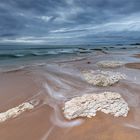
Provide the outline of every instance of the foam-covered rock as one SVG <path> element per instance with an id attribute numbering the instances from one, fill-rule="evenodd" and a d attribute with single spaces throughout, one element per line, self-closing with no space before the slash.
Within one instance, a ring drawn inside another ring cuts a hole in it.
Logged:
<path id="1" fill-rule="evenodd" d="M 8 111 L 0 113 L 0 122 L 3 122 L 11 118 L 14 118 L 18 116 L 22 113 L 28 110 L 30 110 L 34 108 L 34 107 L 31 103 L 27 102 L 23 103 L 18 106 L 8 110 Z"/>
<path id="2" fill-rule="evenodd" d="M 121 66 L 124 65 L 124 62 L 118 61 L 104 60 L 106 61 L 100 61 L 96 64 L 99 66 L 105 68 L 116 68 Z"/>
<path id="3" fill-rule="evenodd" d="M 104 71 L 95 71 L 89 70 L 91 71 L 83 71 L 82 73 L 84 77 L 85 80 L 90 84 L 98 86 L 104 86 L 102 87 L 109 86 L 110 86 L 118 82 L 120 81 L 118 80 L 125 79 L 126 76 L 125 75 L 118 72 Z"/>
<path id="4" fill-rule="evenodd" d="M 102 92 L 104 93 L 96 94 L 86 94 L 80 97 L 76 97 L 74 98 L 69 101 L 65 102 L 64 108 L 63 109 L 65 118 L 69 120 L 79 117 L 86 117 L 90 118 L 96 115 L 96 112 L 99 111 L 103 112 L 107 114 L 111 114 L 116 117 L 122 116 L 125 117 L 127 116 L 129 109 L 128 105 L 124 99 L 123 99 L 119 93 L 111 92 Z"/>

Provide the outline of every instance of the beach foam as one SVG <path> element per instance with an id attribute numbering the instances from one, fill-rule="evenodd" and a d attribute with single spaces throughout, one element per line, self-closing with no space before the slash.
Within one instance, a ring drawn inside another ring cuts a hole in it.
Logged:
<path id="1" fill-rule="evenodd" d="M 83 71 L 82 73 L 86 81 L 90 84 L 98 86 L 104 86 L 102 87 L 109 86 L 110 86 L 118 82 L 120 81 L 118 80 L 125 79 L 126 76 L 125 75 L 118 72 L 104 71 L 95 71 L 91 70 L 89 71 Z"/>
<path id="2" fill-rule="evenodd" d="M 69 120 L 79 117 L 86 117 L 90 118 L 96 115 L 96 112 L 99 111 L 103 112 L 107 114 L 111 114 L 116 117 L 122 116 L 125 117 L 127 116 L 129 109 L 128 105 L 125 101 L 121 96 L 119 93 L 111 92 L 102 92 L 104 93 L 96 94 L 86 94 L 80 97 L 77 97 L 73 98 L 69 101 L 65 102 L 64 109 L 63 107 L 64 113 L 65 118 Z"/>

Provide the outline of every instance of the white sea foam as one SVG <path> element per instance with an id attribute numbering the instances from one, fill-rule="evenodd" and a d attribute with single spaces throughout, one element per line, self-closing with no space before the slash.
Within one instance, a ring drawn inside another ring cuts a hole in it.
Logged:
<path id="1" fill-rule="evenodd" d="M 18 67 L 5 68 L 1 68 L 0 71 L 1 72 L 6 73 L 10 72 L 14 72 L 22 70 L 26 68 L 26 66 L 20 66 Z"/>
<path id="2" fill-rule="evenodd" d="M 45 134 L 41 140 L 47 140 L 52 131 L 53 131 L 54 127 L 52 126 Z"/>
<path id="3" fill-rule="evenodd" d="M 52 106 L 54 110 L 53 116 L 52 114 L 51 118 L 51 122 L 55 125 L 59 127 L 65 128 L 66 127 L 72 127 L 80 125 L 83 123 L 83 120 L 79 119 L 71 121 L 67 122 L 69 121 L 64 120 L 64 119 L 61 114 L 60 110 L 57 105 L 54 105 Z"/>
<path id="4" fill-rule="evenodd" d="M 48 84 L 45 84 L 44 86 L 48 94 L 51 99 L 52 100 L 50 100 L 47 102 L 45 103 L 47 104 L 51 107 L 52 107 L 54 111 L 50 118 L 52 123 L 56 126 L 64 128 L 67 127 L 73 127 L 79 125 L 83 123 L 83 119 L 82 121 L 81 119 L 72 121 L 69 122 L 65 120 L 61 113 L 61 109 L 59 107 L 59 103 L 65 101 L 66 99 L 67 98 L 63 95 L 59 93 L 58 93 L 52 89 L 50 88 Z"/>
<path id="5" fill-rule="evenodd" d="M 140 126 L 138 126 L 135 124 L 130 124 L 126 123 L 125 125 L 124 123 L 124 126 L 129 127 L 135 129 L 140 130 Z"/>

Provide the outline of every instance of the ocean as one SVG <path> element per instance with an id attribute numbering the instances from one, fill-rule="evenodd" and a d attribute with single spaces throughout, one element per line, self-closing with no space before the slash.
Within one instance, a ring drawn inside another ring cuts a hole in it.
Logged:
<path id="1" fill-rule="evenodd" d="M 37 60 L 55 58 L 64 57 L 75 56 L 79 56 L 83 54 L 88 54 L 93 53 L 96 51 L 113 51 L 126 50 L 130 51 L 131 50 L 136 51 L 140 49 L 140 47 L 135 45 L 123 45 L 125 46 L 119 45 L 112 45 L 106 46 L 102 45 L 98 46 L 94 45 L 84 45 L 66 46 L 60 46 L 36 45 L 0 45 L 0 65 L 6 64 L 7 62 L 7 65 L 9 60 L 11 65 L 11 63 L 14 63 L 20 61 L 33 60 Z"/>

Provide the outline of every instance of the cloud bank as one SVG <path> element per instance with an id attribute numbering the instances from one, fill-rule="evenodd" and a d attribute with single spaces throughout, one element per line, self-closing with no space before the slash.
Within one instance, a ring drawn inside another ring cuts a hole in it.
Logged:
<path id="1" fill-rule="evenodd" d="M 0 43 L 9 43 L 46 44 L 85 44 L 108 43 L 124 43 L 139 42 L 140 38 L 140 7 L 139 9 L 140 1 L 138 0 L 77 0 L 18 0 L 0 0 Z"/>

